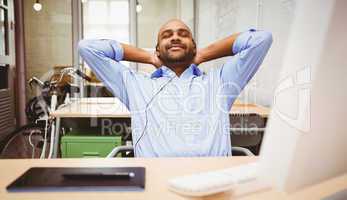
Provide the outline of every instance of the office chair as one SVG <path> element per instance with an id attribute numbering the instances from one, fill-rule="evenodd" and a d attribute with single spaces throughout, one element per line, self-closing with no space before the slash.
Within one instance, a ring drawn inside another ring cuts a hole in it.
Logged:
<path id="1" fill-rule="evenodd" d="M 258 155 L 259 153 L 262 140 L 265 129 L 266 120 L 258 114 L 252 114 L 234 114 L 230 115 L 230 121 L 231 145 L 233 146 L 242 147 L 251 150 L 253 154 Z"/>
<path id="2" fill-rule="evenodd" d="M 258 155 L 263 136 L 266 120 L 259 115 L 250 113 L 252 114 L 234 114 L 230 115 L 230 120 L 231 126 L 230 130 L 231 134 L 232 156 L 253 156 Z M 119 154 L 122 153 L 126 155 L 134 155 L 134 149 L 132 145 L 127 145 L 123 146 L 119 146 L 114 148 L 106 157 L 109 158 L 115 157 Z"/>
<path id="3" fill-rule="evenodd" d="M 112 158 L 117 156 L 118 154 L 123 153 L 130 154 L 134 152 L 134 149 L 132 145 L 122 145 L 124 146 L 119 146 L 114 148 L 106 157 L 107 158 Z M 234 156 L 234 154 L 241 155 L 250 156 L 254 156 L 254 155 L 251 151 L 246 148 L 240 147 L 232 147 L 232 152 Z"/>

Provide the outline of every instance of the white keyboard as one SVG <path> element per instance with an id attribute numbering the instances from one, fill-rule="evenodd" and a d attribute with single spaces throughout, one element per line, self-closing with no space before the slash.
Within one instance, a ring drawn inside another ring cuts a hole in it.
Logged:
<path id="1" fill-rule="evenodd" d="M 238 185 L 243 184 L 257 180 L 257 163 L 250 163 L 252 164 L 241 165 L 236 167 L 220 170 L 194 174 L 186 176 L 179 177 L 169 180 L 169 189 L 172 191 L 182 195 L 189 196 L 205 196 L 214 194 L 230 190 L 234 187 Z"/>

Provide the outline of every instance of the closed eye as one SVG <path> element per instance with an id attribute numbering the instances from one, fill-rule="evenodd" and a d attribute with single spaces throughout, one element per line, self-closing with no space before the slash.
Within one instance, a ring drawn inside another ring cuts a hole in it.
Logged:
<path id="1" fill-rule="evenodd" d="M 180 29 L 182 30 L 179 30 L 178 34 L 182 37 L 189 37 L 190 35 L 190 33 L 186 30 L 182 29 L 184 30 Z"/>
<path id="2" fill-rule="evenodd" d="M 166 38 L 170 37 L 173 33 L 174 32 L 167 30 L 169 31 L 164 31 L 161 35 L 162 38 Z"/>

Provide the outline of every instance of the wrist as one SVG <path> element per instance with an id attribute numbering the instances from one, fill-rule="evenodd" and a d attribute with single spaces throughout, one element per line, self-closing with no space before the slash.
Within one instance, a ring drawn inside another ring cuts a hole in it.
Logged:
<path id="1" fill-rule="evenodd" d="M 154 60 L 153 62 L 153 56 L 148 51 L 144 50 L 142 50 L 142 58 L 141 63 L 149 64 L 153 64 Z"/>
<path id="2" fill-rule="evenodd" d="M 156 61 L 155 56 L 154 54 L 151 54 L 149 55 L 148 64 L 155 65 Z"/>
<path id="3" fill-rule="evenodd" d="M 195 60 L 197 65 L 198 65 L 206 61 L 205 54 L 205 53 L 204 49 L 202 49 L 198 51 L 196 55 L 196 60 Z"/>

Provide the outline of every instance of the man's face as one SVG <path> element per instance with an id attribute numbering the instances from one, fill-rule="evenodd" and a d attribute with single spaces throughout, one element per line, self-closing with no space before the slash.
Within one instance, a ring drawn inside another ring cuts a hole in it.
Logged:
<path id="1" fill-rule="evenodd" d="M 166 64 L 173 63 L 179 63 L 192 62 L 196 53 L 196 46 L 193 40 L 192 35 L 188 27 L 182 22 L 178 20 L 172 20 L 163 26 L 160 30 L 158 36 L 158 42 L 156 50 L 158 54 L 160 59 Z"/>

